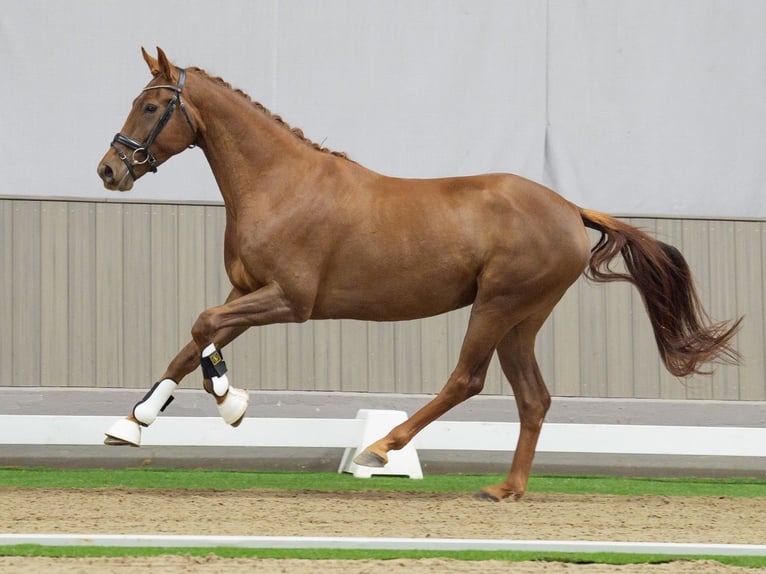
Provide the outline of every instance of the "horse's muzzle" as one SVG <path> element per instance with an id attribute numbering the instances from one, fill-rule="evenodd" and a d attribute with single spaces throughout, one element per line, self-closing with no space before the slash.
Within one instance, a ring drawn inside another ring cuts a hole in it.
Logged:
<path id="1" fill-rule="evenodd" d="M 114 191 L 127 191 L 131 189 L 133 185 L 133 178 L 129 172 L 116 155 L 113 150 L 110 150 L 98 165 L 97 172 L 103 183 L 105 188 Z"/>

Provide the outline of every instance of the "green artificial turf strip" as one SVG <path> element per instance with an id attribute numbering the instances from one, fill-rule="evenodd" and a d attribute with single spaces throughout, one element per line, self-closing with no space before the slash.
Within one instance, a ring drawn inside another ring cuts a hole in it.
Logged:
<path id="1" fill-rule="evenodd" d="M 159 469 L 85 470 L 65 470 L 38 468 L 0 468 L 0 487 L 81 488 L 144 488 L 229 490 L 234 489 L 268 489 L 342 491 L 377 490 L 388 491 L 472 493 L 480 487 L 501 480 L 502 475 L 431 475 L 419 481 L 398 477 L 375 477 L 371 479 L 357 479 L 351 476 L 332 473 L 311 473 L 166 470 Z M 667 556 L 663 555 L 464 551 L 397 551 L 375 550 L 192 548 L 61 547 L 23 545 L 19 546 L 0 546 L 0 556 L 153 556 L 163 554 L 188 554 L 198 556 L 213 553 L 223 557 L 300 558 L 309 559 L 375 559 L 445 557 L 464 560 L 538 560 L 613 564 L 666 562 L 676 559 L 712 559 L 727 564 L 751 567 L 766 567 L 766 557 Z M 758 479 L 655 479 L 585 476 L 532 476 L 528 491 L 573 494 L 766 497 L 766 481 Z"/>
<path id="2" fill-rule="evenodd" d="M 342 491 L 376 490 L 387 491 L 422 492 L 473 493 L 481 487 L 502 480 L 502 475 L 478 475 L 466 474 L 430 475 L 421 480 L 398 477 L 374 477 L 370 479 L 358 479 L 346 474 L 306 472 L 299 473 L 190 470 L 134 469 L 104 470 L 67 470 L 36 468 L 0 468 L 0 487 L 91 488 L 165 488 L 226 490 L 257 489 Z M 753 478 L 707 479 L 672 478 L 661 479 L 587 476 L 535 476 L 530 477 L 528 492 L 574 494 L 696 496 L 741 497 L 766 497 L 766 480 Z"/>
<path id="3" fill-rule="evenodd" d="M 326 559 L 347 560 L 366 559 L 383 560 L 401 558 L 410 559 L 433 558 L 446 558 L 473 561 L 487 560 L 522 561 L 549 561 L 586 564 L 591 563 L 616 565 L 654 563 L 665 563 L 677 560 L 714 560 L 724 564 L 755 568 L 766 566 L 766 557 L 732 556 L 678 556 L 642 554 L 537 552 L 481 551 L 352 550 L 348 549 L 258 549 L 218 547 L 162 548 L 70 546 L 45 546 L 29 544 L 28 545 L 0 546 L 0 556 L 91 557 L 146 557 L 164 555 L 206 556 L 212 554 L 225 558 L 257 558 L 322 560 Z"/>

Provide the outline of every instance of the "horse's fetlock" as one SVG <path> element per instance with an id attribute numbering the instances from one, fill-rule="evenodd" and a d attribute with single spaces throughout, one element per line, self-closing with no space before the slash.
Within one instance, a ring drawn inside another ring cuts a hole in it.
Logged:
<path id="1" fill-rule="evenodd" d="M 211 343 L 202 350 L 200 362 L 205 380 L 210 380 L 211 384 L 212 394 L 217 398 L 221 398 L 225 396 L 229 389 L 229 382 L 227 376 L 227 367 L 220 350 L 216 348 L 215 344 Z"/>
<path id="2" fill-rule="evenodd" d="M 394 428 L 388 435 L 387 440 L 388 449 L 393 450 L 399 450 L 405 447 L 411 439 L 411 437 L 405 429 Z"/>
<path id="3" fill-rule="evenodd" d="M 176 382 L 171 379 L 164 379 L 156 383 L 134 407 L 132 413 L 132 418 L 142 426 L 149 426 L 156 418 L 159 413 L 165 410 L 173 399 L 173 393 L 177 386 Z"/>

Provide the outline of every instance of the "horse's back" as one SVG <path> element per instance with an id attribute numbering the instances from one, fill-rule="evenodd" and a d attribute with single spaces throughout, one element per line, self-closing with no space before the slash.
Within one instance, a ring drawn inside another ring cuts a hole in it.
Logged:
<path id="1" fill-rule="evenodd" d="M 380 194 L 389 208 L 397 214 L 396 220 L 412 234 L 437 237 L 443 244 L 461 248 L 483 262 L 502 252 L 533 251 L 541 256 L 555 250 L 560 256 L 581 259 L 588 242 L 578 207 L 547 187 L 517 175 L 504 173 L 492 173 L 482 175 L 426 180 L 394 180 L 387 183 Z M 395 185 L 399 189 L 395 199 L 389 195 Z"/>
<path id="2" fill-rule="evenodd" d="M 562 265 L 574 259 L 577 276 L 584 266 L 582 244 L 585 232 L 576 207 L 545 187 L 512 174 L 487 174 L 478 176 L 417 180 L 380 177 L 355 190 L 338 205 L 338 221 L 343 230 L 343 237 L 328 256 L 321 290 L 316 300 L 315 317 L 349 317 L 365 319 L 407 319 L 440 313 L 473 303 L 483 278 L 489 274 L 509 285 L 525 281 L 528 275 L 541 276 L 541 267 L 550 266 L 553 274 L 560 275 Z"/>

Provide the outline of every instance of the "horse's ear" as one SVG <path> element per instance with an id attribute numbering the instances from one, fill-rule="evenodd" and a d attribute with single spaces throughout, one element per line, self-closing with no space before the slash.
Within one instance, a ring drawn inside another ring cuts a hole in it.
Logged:
<path id="1" fill-rule="evenodd" d="M 178 80 L 178 73 L 176 68 L 169 60 L 161 48 L 157 47 L 158 59 L 160 74 L 166 78 L 172 83 L 176 83 Z"/>
<path id="2" fill-rule="evenodd" d="M 158 61 L 154 58 L 142 47 L 141 49 L 143 57 L 149 68 L 152 75 L 156 77 L 160 74 L 160 69 Z"/>

